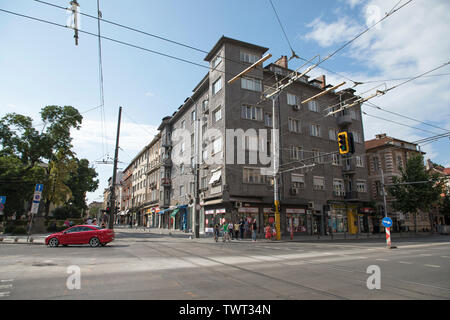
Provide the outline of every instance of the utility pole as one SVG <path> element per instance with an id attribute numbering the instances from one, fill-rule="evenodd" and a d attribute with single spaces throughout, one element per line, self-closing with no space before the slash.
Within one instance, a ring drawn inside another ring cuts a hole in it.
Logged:
<path id="1" fill-rule="evenodd" d="M 71 9 L 73 16 L 74 26 L 73 26 L 75 34 L 74 33 L 75 43 L 77 47 L 78 45 L 78 9 L 79 5 L 77 1 L 78 0 L 74 0 L 69 2 L 72 7 Z"/>
<path id="2" fill-rule="evenodd" d="M 110 213 L 109 222 L 109 229 L 113 229 L 114 219 L 117 209 L 116 211 L 115 199 L 116 201 L 115 189 L 116 179 L 116 175 L 118 158 L 119 140 L 120 130 L 121 114 L 122 108 L 121 106 L 119 107 L 118 122 L 116 138 L 115 154 L 114 159 L 113 174 L 112 178 L 111 195 L 111 204 L 113 208 Z"/>
<path id="3" fill-rule="evenodd" d="M 273 153 L 272 157 L 273 165 L 273 171 L 274 193 L 275 219 L 276 231 L 276 239 L 279 240 L 281 239 L 281 234 L 279 205 L 279 198 L 278 183 L 279 159 L 279 149 L 278 145 L 279 139 L 278 131 L 276 129 L 276 111 L 275 102 L 279 95 L 279 94 L 272 96 L 272 113 L 273 117 L 272 122 L 273 120 L 272 139 L 272 145 Z"/>
<path id="4" fill-rule="evenodd" d="M 387 217 L 387 208 L 386 195 L 385 186 L 383 170 L 384 169 L 380 168 L 381 173 L 382 187 L 383 196 L 384 204 L 384 209 L 385 217 Z"/>
<path id="5" fill-rule="evenodd" d="M 199 193 L 199 165 L 200 161 L 199 157 L 200 151 L 199 145 L 199 141 L 200 133 L 199 135 L 200 123 L 200 118 L 199 114 L 198 105 L 196 104 L 194 105 L 196 118 L 194 125 L 194 136 L 195 142 L 194 153 L 195 151 L 194 163 L 195 177 L 194 175 L 195 191 L 194 212 L 194 234 L 195 238 L 199 238 L 199 229 L 200 212 L 199 208 L 200 204 Z"/>

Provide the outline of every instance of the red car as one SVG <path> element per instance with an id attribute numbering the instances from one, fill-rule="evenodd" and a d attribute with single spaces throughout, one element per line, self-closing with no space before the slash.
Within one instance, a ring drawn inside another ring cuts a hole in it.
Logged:
<path id="1" fill-rule="evenodd" d="M 96 225 L 77 225 L 64 230 L 64 231 L 52 234 L 46 237 L 45 244 L 51 247 L 56 247 L 61 244 L 61 245 L 66 246 L 70 244 L 89 244 L 91 247 L 104 246 L 108 243 L 114 240 L 115 235 L 114 230 L 110 229 L 102 229 Z"/>

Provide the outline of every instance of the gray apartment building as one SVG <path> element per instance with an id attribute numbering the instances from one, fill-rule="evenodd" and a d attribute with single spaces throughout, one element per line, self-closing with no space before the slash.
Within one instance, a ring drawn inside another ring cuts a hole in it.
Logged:
<path id="1" fill-rule="evenodd" d="M 232 221 L 256 219 L 261 234 L 265 225 L 273 223 L 273 179 L 269 169 L 272 165 L 272 129 L 274 118 L 272 114 L 272 101 L 264 98 L 264 93 L 270 92 L 276 84 L 289 81 L 293 71 L 288 68 L 286 57 L 282 57 L 274 63 L 257 67 L 233 83 L 228 85 L 229 80 L 258 60 L 267 52 L 267 48 L 222 36 L 205 58 L 211 68 L 194 89 L 192 94 L 171 116 L 165 117 L 160 125 L 161 151 L 158 226 L 186 230 L 193 229 L 196 182 L 199 186 L 200 223 L 200 234 L 212 232 L 213 223 L 225 218 Z M 292 231 L 294 235 L 309 234 L 323 234 L 329 231 L 355 233 L 365 231 L 364 217 L 369 200 L 363 130 L 360 105 L 326 117 L 328 111 L 335 110 L 347 99 L 354 97 L 352 90 L 331 91 L 320 97 L 305 104 L 300 102 L 332 87 L 323 76 L 316 79 L 303 76 L 282 91 L 276 100 L 277 125 L 279 129 L 281 228 L 284 235 Z M 338 155 L 337 133 L 343 130 L 352 132 L 355 139 L 355 154 L 348 156 Z M 198 182 L 194 168 L 199 163 Z"/>

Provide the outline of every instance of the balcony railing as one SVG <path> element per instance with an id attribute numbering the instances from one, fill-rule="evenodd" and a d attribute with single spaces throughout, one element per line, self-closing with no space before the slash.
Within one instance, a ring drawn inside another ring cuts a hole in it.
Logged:
<path id="1" fill-rule="evenodd" d="M 357 200 L 359 199 L 358 194 L 358 192 L 356 191 L 349 191 L 351 192 L 346 192 L 345 195 L 344 199 L 349 200 Z"/>
<path id="2" fill-rule="evenodd" d="M 161 180 L 161 184 L 164 186 L 170 186 L 171 184 L 171 179 L 167 178 L 162 178 Z"/>

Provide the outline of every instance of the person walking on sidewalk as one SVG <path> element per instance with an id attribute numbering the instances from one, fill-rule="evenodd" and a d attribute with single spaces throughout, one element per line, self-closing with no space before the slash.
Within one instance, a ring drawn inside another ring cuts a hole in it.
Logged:
<path id="1" fill-rule="evenodd" d="M 252 237 L 252 241 L 255 242 L 256 242 L 256 238 L 257 226 L 256 220 L 255 218 L 252 224 L 251 223 Z"/>
<path id="2" fill-rule="evenodd" d="M 242 241 L 244 237 L 245 226 L 245 222 L 243 218 L 242 218 L 240 222 L 240 237 Z"/>
<path id="3" fill-rule="evenodd" d="M 231 240 L 233 240 L 234 236 L 234 226 L 232 221 L 230 221 L 229 225 L 228 225 L 230 237 Z"/>
<path id="4" fill-rule="evenodd" d="M 234 224 L 234 229 L 235 239 L 238 240 L 239 240 L 239 235 L 240 225 L 239 221 Z"/>

